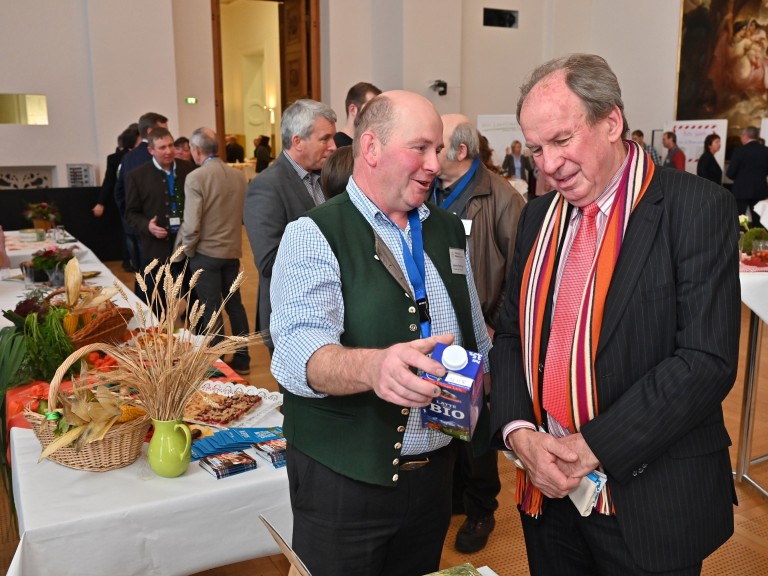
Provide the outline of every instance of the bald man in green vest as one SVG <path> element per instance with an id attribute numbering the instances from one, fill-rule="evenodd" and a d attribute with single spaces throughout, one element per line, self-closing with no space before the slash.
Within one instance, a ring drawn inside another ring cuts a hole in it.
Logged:
<path id="1" fill-rule="evenodd" d="M 444 367 L 427 356 L 438 342 L 458 344 L 486 355 L 491 347 L 467 255 L 464 228 L 458 217 L 426 202 L 439 165 L 437 156 L 443 145 L 441 118 L 431 103 L 417 94 L 395 90 L 373 98 L 356 117 L 353 149 L 354 169 L 346 191 L 289 225 L 278 250 L 271 290 L 273 310 L 270 328 L 276 346 L 271 370 L 284 389 L 284 429 L 288 444 L 288 473 L 294 521 L 293 547 L 314 575 L 420 575 L 437 570 L 451 512 L 452 437 L 422 426 L 420 410 L 441 392 L 416 374 L 420 370 L 443 376 Z M 484 429 L 472 437 L 479 448 L 488 441 Z M 479 427 L 488 421 L 482 412 Z"/>

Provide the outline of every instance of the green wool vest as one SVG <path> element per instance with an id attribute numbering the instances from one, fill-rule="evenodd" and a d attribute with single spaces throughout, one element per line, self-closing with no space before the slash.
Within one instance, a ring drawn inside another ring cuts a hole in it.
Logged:
<path id="1" fill-rule="evenodd" d="M 346 347 L 383 348 L 397 343 L 420 338 L 418 313 L 414 299 L 402 286 L 403 274 L 382 242 L 377 239 L 370 225 L 351 202 L 346 192 L 307 213 L 323 233 L 339 263 L 345 314 L 341 344 Z M 340 474 L 372 484 L 396 486 L 398 478 L 398 466 L 404 433 L 410 410 L 384 401 L 371 392 L 345 396 L 330 396 L 319 399 L 298 396 L 285 391 L 283 408 L 285 437 L 293 446 Z M 464 229 L 458 218 L 431 205 L 431 214 L 423 223 L 424 248 L 444 281 L 455 311 L 466 349 L 477 350 L 466 276 L 451 273 L 449 247 L 465 249 Z"/>

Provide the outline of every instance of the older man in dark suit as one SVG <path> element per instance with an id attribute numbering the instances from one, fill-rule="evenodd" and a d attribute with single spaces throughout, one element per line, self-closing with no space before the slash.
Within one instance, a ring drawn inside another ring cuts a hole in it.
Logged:
<path id="1" fill-rule="evenodd" d="M 256 330 L 268 330 L 271 312 L 270 295 L 270 285 L 273 265 L 286 225 L 325 200 L 325 196 L 320 187 L 320 171 L 329 155 L 337 148 L 334 142 L 336 115 L 330 107 L 314 100 L 304 99 L 295 102 L 284 110 L 281 121 L 282 153 L 271 165 L 251 181 L 246 195 L 244 221 L 259 277 Z M 266 339 L 268 349 L 273 350 L 271 341 Z"/>
<path id="2" fill-rule="evenodd" d="M 521 215 L 514 259 L 504 309 L 491 354 L 491 425 L 517 457 L 519 504 L 532 575 L 645 574 L 699 575 L 703 559 L 732 535 L 735 498 L 721 404 L 733 384 L 737 367 L 740 314 L 736 211 L 733 197 L 717 185 L 689 174 L 657 166 L 637 144 L 628 140 L 619 84 L 605 61 L 597 56 L 575 54 L 539 66 L 523 87 L 516 113 L 539 170 L 555 191 L 531 201 Z"/>
<path id="3" fill-rule="evenodd" d="M 753 206 L 762 200 L 768 198 L 768 149 L 758 141 L 759 132 L 756 127 L 750 126 L 743 130 L 741 136 L 742 146 L 734 151 L 730 164 L 727 170 L 727 176 L 733 180 L 732 191 L 736 200 L 740 215 L 746 213 L 747 206 L 752 208 L 752 220 L 754 225 L 761 225 L 759 217 L 754 211 Z"/>

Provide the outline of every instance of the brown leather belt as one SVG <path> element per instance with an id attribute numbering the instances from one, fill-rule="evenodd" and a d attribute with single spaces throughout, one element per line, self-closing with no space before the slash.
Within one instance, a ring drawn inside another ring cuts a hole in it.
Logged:
<path id="1" fill-rule="evenodd" d="M 437 457 L 442 452 L 447 450 L 449 446 L 445 446 L 436 450 L 420 454 L 403 456 L 399 465 L 399 470 L 404 471 L 411 471 L 419 469 L 429 464 L 431 460 Z"/>
<path id="2" fill-rule="evenodd" d="M 399 470 L 404 471 L 411 471 L 416 470 L 423 467 L 427 465 L 430 461 L 429 457 L 418 460 L 413 460 L 405 462 L 399 464 Z"/>

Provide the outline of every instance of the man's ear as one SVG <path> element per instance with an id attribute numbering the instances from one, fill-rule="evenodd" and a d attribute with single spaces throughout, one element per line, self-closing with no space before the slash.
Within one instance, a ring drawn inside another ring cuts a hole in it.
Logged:
<path id="1" fill-rule="evenodd" d="M 616 105 L 606 118 L 608 130 L 609 141 L 613 143 L 622 138 L 624 130 L 624 124 L 623 117 L 620 110 Z"/>
<path id="2" fill-rule="evenodd" d="M 366 131 L 361 135 L 359 140 L 360 152 L 361 155 L 369 166 L 376 167 L 378 160 L 378 156 L 380 152 L 381 143 L 372 131 Z"/>
<path id="3" fill-rule="evenodd" d="M 467 159 L 467 145 L 465 144 L 459 144 L 459 148 L 457 151 L 456 156 L 456 160 L 460 161 L 461 162 Z"/>
<path id="4" fill-rule="evenodd" d="M 348 117 L 354 119 L 358 113 L 358 109 L 356 105 L 357 104 L 351 103 L 348 109 L 348 114 L 347 112 Z"/>
<path id="5" fill-rule="evenodd" d="M 298 135 L 294 134 L 291 138 L 291 149 L 295 149 L 299 152 L 301 152 L 303 148 L 303 140 Z"/>

